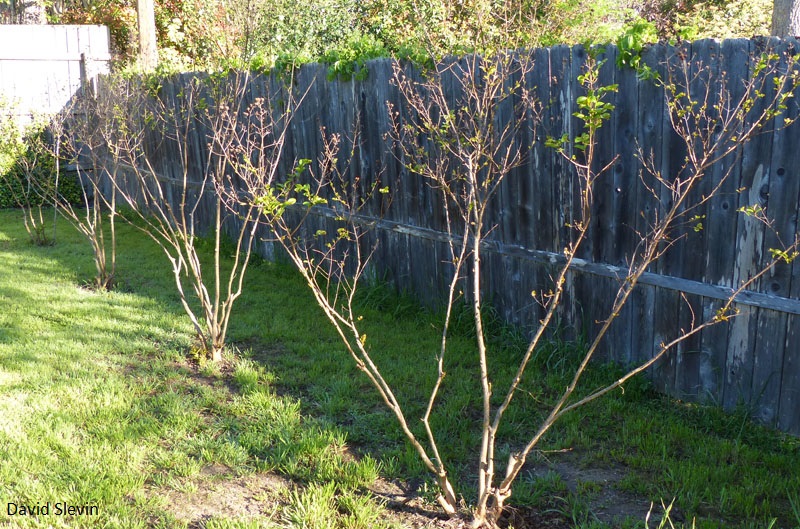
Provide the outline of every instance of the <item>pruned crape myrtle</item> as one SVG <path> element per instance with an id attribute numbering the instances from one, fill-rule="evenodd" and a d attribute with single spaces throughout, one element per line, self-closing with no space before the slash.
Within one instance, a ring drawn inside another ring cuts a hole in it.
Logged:
<path id="1" fill-rule="evenodd" d="M 103 171 L 95 171 L 100 155 L 114 158 L 107 142 L 115 126 L 113 114 L 102 106 L 111 104 L 111 97 L 86 97 L 82 94 L 72 98 L 60 112 L 51 116 L 40 116 L 29 128 L 24 143 L 24 151 L 17 157 L 16 164 L 24 173 L 25 181 L 24 190 L 15 185 L 8 186 L 17 205 L 23 210 L 26 228 L 33 242 L 41 245 L 56 242 L 56 222 L 53 218 L 52 237 L 45 228 L 42 205 L 53 205 L 54 217 L 59 214 L 74 226 L 91 244 L 96 272 L 90 286 L 101 291 L 112 288 L 116 265 L 115 203 L 117 194 L 112 189 L 108 197 L 103 194 L 102 183 L 105 179 Z M 78 181 L 66 185 L 61 171 L 65 167 L 76 167 Z M 106 241 L 104 228 L 107 211 L 110 240 Z"/>
<path id="2" fill-rule="evenodd" d="M 195 76 L 183 85 L 177 82 L 155 87 L 129 80 L 114 89 L 114 105 L 97 105 L 95 118 L 101 123 L 110 121 L 114 128 L 103 141 L 103 152 L 95 153 L 95 171 L 102 173 L 123 206 L 117 213 L 155 241 L 167 257 L 182 305 L 194 328 L 201 359 L 221 361 L 234 302 L 242 293 L 244 276 L 252 253 L 257 225 L 254 221 L 255 206 L 230 200 L 237 176 L 232 167 L 241 168 L 243 156 L 259 154 L 259 158 L 251 160 L 247 170 L 274 171 L 283 148 L 286 120 L 278 126 L 262 98 L 246 109 L 244 101 L 249 78 L 247 74 L 228 76 Z M 201 227 L 210 225 L 208 236 L 213 254 L 211 262 L 205 262 L 200 248 L 203 243 Z M 169 150 L 170 168 L 154 166 L 155 150 Z M 223 263 L 226 229 L 232 240 L 231 263 Z M 83 143 L 83 147 L 93 152 L 94 144 Z"/>
<path id="3" fill-rule="evenodd" d="M 79 180 L 81 199 L 80 204 L 75 204 L 56 187 L 52 197 L 57 211 L 85 237 L 92 246 L 95 269 L 95 276 L 91 284 L 94 289 L 109 290 L 113 288 L 116 272 L 116 236 L 117 192 L 111 184 L 119 168 L 120 156 L 118 145 L 114 140 L 122 120 L 121 112 L 115 100 L 116 90 L 108 90 L 103 94 L 90 94 L 85 86 L 84 92 L 70 101 L 50 122 L 52 140 L 46 147 L 57 161 L 56 171 L 73 166 Z M 108 241 L 104 232 L 108 225 Z"/>
<path id="4" fill-rule="evenodd" d="M 44 140 L 45 123 L 41 116 L 35 116 L 31 123 L 24 123 L 17 119 L 12 111 L 15 104 L 0 97 L 0 182 L 7 202 L 20 209 L 22 213 L 24 226 L 32 243 L 41 246 L 55 243 L 55 225 L 52 237 L 48 233 L 43 209 L 52 199 L 54 183 L 51 173 L 51 159 L 48 155 Z"/>
<path id="5" fill-rule="evenodd" d="M 663 88 L 672 127 L 685 145 L 687 156 L 675 174 L 664 174 L 640 151 L 643 184 L 651 193 L 652 211 L 632 253 L 625 258 L 629 264 L 595 337 L 591 340 L 570 381 L 539 426 L 503 460 L 498 455 L 508 411 L 534 355 L 547 339 L 564 299 L 565 281 L 592 224 L 594 188 L 615 160 L 601 164 L 598 159 L 599 131 L 615 111 L 608 98 L 618 87 L 599 85 L 597 54 L 591 51 L 578 81 L 585 94 L 577 98 L 573 115 L 581 126 L 577 132 L 545 140 L 565 160 L 578 202 L 569 221 L 570 236 L 564 244 L 563 259 L 548 288 L 533 295 L 544 311 L 508 385 L 502 386 L 489 366 L 490 346 L 485 333 L 482 262 L 485 236 L 494 228 L 487 216 L 504 179 L 525 161 L 526 151 L 514 140 L 525 126 L 541 126 L 541 110 L 549 102 L 536 100 L 524 84 L 507 81 L 522 78 L 535 66 L 529 54 L 505 53 L 439 62 L 413 79 L 397 66 L 393 78 L 402 95 L 405 111 L 388 106 L 392 137 L 408 174 L 421 177 L 440 194 L 449 237 L 448 284 L 440 346 L 430 368 L 437 373 L 419 417 L 410 417 L 376 363 L 354 299 L 376 247 L 369 235 L 377 222 L 364 220 L 361 210 L 371 199 L 390 199 L 392 190 L 380 182 L 369 187 L 350 185 L 340 163 L 340 137 L 322 132 L 324 149 L 316 161 L 303 160 L 282 183 L 253 173 L 245 181 L 250 204 L 257 208 L 300 273 L 359 369 L 363 371 L 395 418 L 405 436 L 438 485 L 438 503 L 449 516 L 468 518 L 472 527 L 496 527 L 526 461 L 548 431 L 565 414 L 613 390 L 659 361 L 670 349 L 704 329 L 736 316 L 735 298 L 780 262 L 796 257 L 798 240 L 786 241 L 761 268 L 742 280 L 708 320 L 693 319 L 674 339 L 659 344 L 653 356 L 604 387 L 576 393 L 588 365 L 645 271 L 661 258 L 688 224 L 697 225 L 697 209 L 717 195 L 732 169 L 714 179 L 716 185 L 702 194 L 694 192 L 714 165 L 767 127 L 791 125 L 783 116 L 797 82 L 794 58 L 789 58 L 789 68 L 779 71 L 777 57 L 756 58 L 755 76 L 743 82 L 742 96 L 734 97 L 713 82 L 700 83 L 701 91 L 687 89 L 702 68 L 677 55 L 661 77 L 650 70 L 648 77 Z M 477 494 L 465 509 L 455 493 L 463 484 L 451 483 L 449 465 L 441 456 L 441 440 L 429 421 L 448 380 L 444 369 L 453 314 L 461 289 L 468 302 L 474 325 L 480 398 L 480 444 L 475 454 Z M 504 103 L 516 106 L 515 114 L 533 116 L 526 122 L 499 119 L 498 110 Z M 308 226 L 322 214 L 337 221 L 334 231 Z M 767 215 L 753 211 L 751 217 L 769 224 Z"/>

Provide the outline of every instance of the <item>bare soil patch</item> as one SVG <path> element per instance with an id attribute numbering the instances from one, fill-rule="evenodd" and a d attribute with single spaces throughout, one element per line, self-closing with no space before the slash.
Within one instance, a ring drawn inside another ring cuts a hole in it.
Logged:
<path id="1" fill-rule="evenodd" d="M 574 461 L 564 460 L 551 462 L 544 470 L 553 471 L 560 475 L 571 493 L 580 495 L 588 504 L 591 516 L 604 523 L 617 527 L 626 518 L 634 518 L 643 522 L 651 508 L 650 501 L 619 489 L 616 485 L 626 476 L 626 470 L 621 467 L 597 467 L 583 468 L 576 465 Z"/>
<path id="2" fill-rule="evenodd" d="M 205 467 L 197 476 L 184 479 L 177 488 L 171 487 L 160 487 L 150 491 L 151 495 L 163 497 L 171 508 L 171 513 L 178 520 L 185 522 L 192 528 L 202 528 L 210 518 L 221 517 L 244 519 L 265 518 L 274 520 L 284 503 L 292 482 L 271 473 L 261 473 L 244 476 L 232 475 L 228 468 L 220 465 Z"/>
<path id="3" fill-rule="evenodd" d="M 194 528 L 202 528 L 213 517 L 268 520 L 280 524 L 282 511 L 288 503 L 289 492 L 300 485 L 272 473 L 261 473 L 243 476 L 233 474 L 226 466 L 208 466 L 198 475 L 184 480 L 172 487 L 162 487 L 151 490 L 151 495 L 164 497 L 174 517 Z M 569 457 L 562 461 L 553 461 L 536 472 L 558 472 L 573 494 L 589 488 L 592 492 L 584 494 L 592 517 L 611 526 L 618 526 L 628 516 L 643 522 L 651 508 L 650 502 L 618 489 L 615 485 L 626 475 L 623 468 L 579 468 Z M 379 478 L 368 491 L 385 504 L 387 520 L 410 529 L 460 529 L 468 526 L 461 520 L 446 518 L 436 506 L 429 503 L 418 494 L 415 486 Z M 553 508 L 509 507 L 501 525 L 512 526 L 516 529 L 569 529 L 574 526 L 554 499 Z M 653 509 L 650 524 L 657 524 L 659 509 Z"/>
<path id="4" fill-rule="evenodd" d="M 163 498 L 175 519 L 185 523 L 192 529 L 202 529 L 212 518 L 257 519 L 280 524 L 290 491 L 299 485 L 272 473 L 262 473 L 244 476 L 233 475 L 226 467 L 217 465 L 204 468 L 199 474 L 168 487 L 151 488 L 149 495 Z M 408 529 L 465 529 L 470 526 L 462 519 L 449 519 L 419 496 L 413 488 L 379 478 L 368 491 L 383 502 L 386 508 L 386 520 Z M 560 513 L 540 510 L 511 508 L 503 522 L 504 526 L 512 525 L 516 529 L 567 529 L 571 526 Z"/>

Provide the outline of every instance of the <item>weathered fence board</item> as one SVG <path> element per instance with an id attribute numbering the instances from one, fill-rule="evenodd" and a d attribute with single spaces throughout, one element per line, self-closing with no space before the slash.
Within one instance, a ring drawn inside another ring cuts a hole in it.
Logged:
<path id="1" fill-rule="evenodd" d="M 672 233 L 672 244 L 661 261 L 643 275 L 600 350 L 602 356 L 630 365 L 647 361 L 665 344 L 690 327 L 712 318 L 735 289 L 770 259 L 768 249 L 778 244 L 759 223 L 737 210 L 760 204 L 774 219 L 782 240 L 791 240 L 797 232 L 800 125 L 774 132 L 769 129 L 710 168 L 692 199 L 697 203 L 719 186 L 717 196 L 686 213 L 696 219 Z M 396 66 L 389 60 L 368 62 L 368 79 L 327 81 L 325 67 L 305 65 L 295 76 L 294 94 L 306 96 L 294 116 L 285 158 L 286 170 L 299 158 L 316 159 L 322 144 L 321 127 L 328 134 L 341 134 L 340 168 L 363 193 L 377 181 L 393 190 L 389 209 L 384 198 L 369 200 L 357 221 L 371 227 L 363 246 L 378 242 L 369 273 L 432 304 L 439 304 L 452 276 L 449 245 L 459 243 L 458 232 L 448 233 L 440 193 L 412 171 L 392 140 L 393 126 L 418 119 L 393 82 Z M 544 146 L 545 138 L 579 134 L 582 122 L 575 117 L 576 97 L 584 92 L 577 80 L 588 56 L 584 48 L 560 46 L 530 52 L 535 67 L 506 82 L 524 84 L 540 101 L 539 111 L 519 115 L 512 100 L 498 107 L 494 125 L 521 125 L 508 140 L 521 149 L 524 161 L 508 176 L 488 214 L 495 229 L 483 243 L 485 295 L 505 318 L 528 329 L 542 317 L 542 309 L 530 293 L 547 291 L 564 259 L 563 250 L 576 233 L 570 226 L 581 206 L 573 168 L 554 150 Z M 614 161 L 598 182 L 592 214 L 595 223 L 568 276 L 559 324 L 566 333 L 591 339 L 607 316 L 618 287 L 626 278 L 640 235 L 649 232 L 658 209 L 670 205 L 673 198 L 644 168 L 651 167 L 669 183 L 690 175 L 686 142 L 673 129 L 663 90 L 653 81 L 637 79 L 636 72 L 615 66 L 616 50 L 611 46 L 602 56 L 600 85 L 619 84 L 613 117 L 600 131 L 598 168 Z M 739 315 L 687 339 L 648 371 L 656 387 L 677 397 L 718 402 L 730 407 L 745 403 L 761 421 L 800 434 L 800 262 L 782 266 L 736 298 Z M 739 98 L 754 67 L 756 54 L 769 50 L 791 53 L 795 42 L 763 39 L 683 43 L 677 48 L 661 45 L 646 49 L 641 60 L 662 76 L 684 86 L 690 95 L 711 105 L 726 104 L 721 88 Z M 455 108 L 462 94 L 461 77 L 472 58 L 448 59 L 444 87 L 447 103 Z M 174 146 L 165 148 L 152 138 L 148 146 L 166 176 L 174 177 Z M 277 92 L 277 77 L 257 76 L 250 79 L 252 95 Z M 336 212 L 316 207 L 312 226 L 335 232 Z M 408 64 L 396 70 L 419 82 L 424 75 Z M 428 137 L 413 138 L 430 153 L 438 149 Z M 165 101 L 175 96 L 175 86 L 161 94 Z M 200 155 L 190 166 L 197 173 L 203 161 Z M 274 246 L 264 243 L 261 249 L 273 257 Z M 763 103 L 756 102 L 754 113 L 763 110 Z M 197 216 L 212 215 L 205 207 Z M 689 77 L 679 77 L 685 65 Z"/>
<path id="2" fill-rule="evenodd" d="M 800 349 L 795 345 L 800 342 L 800 318 L 790 318 L 787 346 L 785 353 L 780 384 L 781 388 L 779 403 L 779 413 L 777 425 L 782 430 L 795 433 L 800 432 L 800 395 Z"/>
<path id="3" fill-rule="evenodd" d="M 720 189 L 704 208 L 703 229 L 705 233 L 701 282 L 731 287 L 735 284 L 730 263 L 735 262 L 736 245 L 730 242 L 737 240 L 737 189 L 740 179 L 740 165 L 741 147 L 715 165 L 710 173 L 709 189 Z M 700 336 L 697 370 L 700 382 L 698 395 L 720 400 L 724 386 L 722 374 L 715 366 L 724 366 L 726 362 L 726 352 L 728 325 L 720 324 L 703 331 Z M 734 39 L 722 42 L 719 51 L 719 65 L 716 77 L 723 80 L 731 100 L 738 100 L 744 95 L 745 83 L 730 83 L 730 79 L 748 79 L 749 41 L 742 39 Z M 710 298 L 702 298 L 702 321 L 709 321 L 721 307 L 721 301 Z"/>

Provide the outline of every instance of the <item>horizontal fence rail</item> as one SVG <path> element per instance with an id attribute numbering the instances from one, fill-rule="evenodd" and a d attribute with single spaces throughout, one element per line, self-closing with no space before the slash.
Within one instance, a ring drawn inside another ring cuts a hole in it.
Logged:
<path id="1" fill-rule="evenodd" d="M 663 258 L 645 273 L 608 334 L 602 352 L 604 357 L 627 365 L 643 362 L 694 322 L 709 320 L 739 284 L 766 264 L 777 239 L 739 209 L 760 206 L 770 215 L 781 239 L 790 242 L 798 232 L 798 208 L 800 197 L 800 125 L 779 129 L 771 126 L 709 171 L 710 182 L 722 182 L 718 195 L 697 210 L 703 229 L 686 228 L 673 238 Z M 368 62 L 366 80 L 328 80 L 325 65 L 305 65 L 293 74 L 293 91 L 304 99 L 294 112 L 286 147 L 285 172 L 300 158 L 317 159 L 321 148 L 320 131 L 342 134 L 348 174 L 366 187 L 378 181 L 389 186 L 393 197 L 389 210 L 368 206 L 361 219 L 378 245 L 372 260 L 375 274 L 433 304 L 440 302 L 448 280 L 447 256 L 450 239 L 436 190 L 404 167 L 391 140 L 388 105 L 402 113 L 408 111 L 394 79 L 394 62 L 388 59 Z M 571 212 L 577 207 L 570 166 L 545 144 L 545 137 L 577 136 L 576 99 L 583 93 L 577 79 L 588 59 L 584 47 L 558 46 L 529 52 L 535 66 L 518 80 L 542 103 L 541 115 L 513 140 L 524 150 L 524 162 L 507 176 L 489 213 L 492 230 L 485 242 L 484 260 L 486 296 L 506 320 L 529 330 L 542 317 L 542 310 L 530 293 L 550 288 L 570 235 Z M 629 260 L 652 211 L 651 194 L 642 178 L 642 155 L 670 179 L 680 175 L 687 149 L 672 127 L 663 89 L 651 80 L 641 80 L 633 69 L 615 67 L 617 51 L 612 45 L 604 51 L 599 85 L 618 84 L 618 92 L 609 96 L 616 109 L 599 137 L 599 163 L 611 163 L 610 171 L 599 179 L 594 192 L 594 226 L 568 274 L 560 327 L 569 334 L 592 338 L 606 317 L 619 285 L 628 275 Z M 716 402 L 728 408 L 745 404 L 760 421 L 800 435 L 800 262 L 782 263 L 735 299 L 740 314 L 691 337 L 648 371 L 656 388 L 680 398 Z M 798 52 L 796 40 L 738 39 L 652 46 L 643 52 L 642 62 L 666 77 L 668 64 L 684 61 L 693 72 L 706 71 L 688 89 L 722 89 L 736 95 L 753 74 L 757 58 L 767 51 L 784 58 Z M 159 178 L 180 185 L 177 149 L 160 135 L 151 134 L 144 143 Z M 279 76 L 258 75 L 250 77 L 242 108 L 280 85 Z M 172 102 L 193 77 L 184 75 L 162 83 L 158 96 L 162 102 Z M 207 151 L 207 133 L 198 122 L 189 152 L 195 153 L 192 168 L 200 167 Z M 315 207 L 309 220 L 311 233 L 336 221 L 334 211 Z M 535 119 L 508 109 L 507 119 L 521 121 Z M 276 248 L 267 241 L 259 245 L 263 254 L 273 256 Z M 792 100 L 786 115 L 796 117 L 799 110 Z M 409 76 L 421 75 L 407 64 L 402 71 Z M 198 184 L 204 179 L 199 168 L 192 176 Z M 202 223 L 202 211 L 214 211 L 209 205 L 196 211 Z M 730 169 L 730 177 L 723 182 L 720 175 Z M 178 189 L 168 194 L 178 200 Z"/>

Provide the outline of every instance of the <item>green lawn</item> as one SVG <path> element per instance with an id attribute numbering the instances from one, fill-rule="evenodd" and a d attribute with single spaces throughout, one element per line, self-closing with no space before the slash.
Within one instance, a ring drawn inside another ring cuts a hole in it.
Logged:
<path id="1" fill-rule="evenodd" d="M 432 483 L 366 381 L 357 371 L 297 275 L 285 266 L 258 261 L 249 268 L 245 292 L 234 310 L 230 338 L 233 344 L 222 367 L 199 366 L 191 359 L 192 329 L 180 306 L 164 257 L 149 239 L 127 226 L 119 228 L 118 289 L 108 294 L 82 288 L 94 272 L 89 245 L 65 223 L 59 224 L 57 245 L 40 248 L 29 243 L 18 210 L 0 214 L 0 527 L 374 527 L 411 525 L 410 517 L 382 501 L 379 493 L 393 483 L 405 486 L 415 506 L 433 509 Z M 673 402 L 654 394 L 642 380 L 568 417 L 553 430 L 515 490 L 511 503 L 522 512 L 549 513 L 565 527 L 643 527 L 648 502 L 675 499 L 675 526 L 706 528 L 769 528 L 800 528 L 800 441 L 750 424 L 745 409 L 729 415 L 712 408 Z M 438 342 L 437 317 L 406 298 L 376 287 L 365 289 L 360 300 L 377 359 L 413 418 L 423 409 L 425 390 L 435 375 L 433 361 Z M 442 456 L 452 463 L 459 494 L 471 499 L 479 398 L 468 324 L 453 339 L 446 386 L 432 424 L 443 441 Z M 580 351 L 580 345 L 554 344 L 540 354 L 503 432 L 506 454 L 533 429 Z M 498 384 L 510 376 L 520 348 L 516 332 L 497 323 L 492 328 Z M 613 368 L 601 365 L 589 374 L 588 385 L 616 375 Z M 610 523 L 603 513 L 628 504 L 632 508 Z M 55 513 L 73 505 L 74 514 Z"/>

